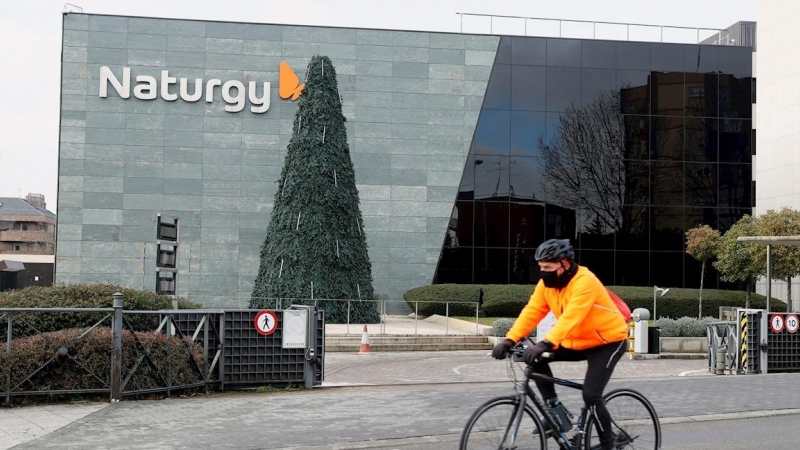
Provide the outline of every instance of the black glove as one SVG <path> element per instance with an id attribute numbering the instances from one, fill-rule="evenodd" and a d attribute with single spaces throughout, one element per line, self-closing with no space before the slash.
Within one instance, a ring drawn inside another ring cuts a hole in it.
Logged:
<path id="1" fill-rule="evenodd" d="M 506 339 L 496 345 L 495 345 L 492 351 L 492 357 L 499 360 L 505 359 L 508 351 L 516 345 L 516 343 L 510 339 Z"/>
<path id="2" fill-rule="evenodd" d="M 536 361 L 536 359 L 544 353 L 552 349 L 552 344 L 545 340 L 539 342 L 533 346 L 527 348 L 524 353 L 524 358 L 525 362 L 529 365 L 533 365 Z"/>

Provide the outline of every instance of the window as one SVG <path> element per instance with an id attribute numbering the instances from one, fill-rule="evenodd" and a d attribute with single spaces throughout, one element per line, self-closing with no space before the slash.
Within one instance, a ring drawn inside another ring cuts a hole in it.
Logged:
<path id="1" fill-rule="evenodd" d="M 16 245 L 16 244 L 13 246 L 15 251 L 20 251 L 20 245 Z"/>

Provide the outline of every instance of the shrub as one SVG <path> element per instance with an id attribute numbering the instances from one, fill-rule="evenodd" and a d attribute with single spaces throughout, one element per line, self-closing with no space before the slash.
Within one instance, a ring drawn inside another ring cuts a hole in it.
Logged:
<path id="1" fill-rule="evenodd" d="M 495 321 L 493 325 L 493 335 L 496 337 L 505 337 L 508 332 L 513 326 L 516 321 L 512 319 L 502 318 Z M 536 337 L 536 328 L 534 328 L 529 335 L 531 337 Z"/>
<path id="2" fill-rule="evenodd" d="M 123 306 L 125 310 L 159 310 L 172 308 L 172 298 L 151 292 L 120 287 L 108 284 L 76 284 L 64 286 L 34 286 L 12 291 L 0 292 L 0 308 L 110 308 L 113 304 L 113 293 L 120 292 L 124 297 Z M 95 324 L 107 315 L 103 313 L 56 313 L 39 312 L 35 313 L 15 313 L 14 318 L 14 337 L 20 337 L 33 335 L 39 333 L 75 328 L 87 328 Z M 136 331 L 147 331 L 156 328 L 159 320 L 153 316 L 125 316 Z M 178 299 L 179 309 L 195 309 L 202 308 L 201 304 L 190 302 L 184 299 Z M 4 322 L 0 324 L 0 332 L 5 332 L 7 326 Z M 110 326 L 110 321 L 105 323 Z"/>
<path id="3" fill-rule="evenodd" d="M 528 302 L 533 290 L 533 286 L 527 285 L 488 285 L 484 287 L 485 293 L 485 299 L 483 307 L 484 314 L 488 317 L 517 317 L 523 308 Z"/>
<path id="4" fill-rule="evenodd" d="M 655 321 L 655 327 L 660 328 L 660 337 L 680 337 L 680 326 L 675 319 L 667 318 L 661 318 Z"/>
<path id="5" fill-rule="evenodd" d="M 493 331 L 493 335 L 496 337 L 504 337 L 512 327 L 514 323 L 513 319 L 502 318 L 495 321 L 492 327 Z"/>
<path id="6" fill-rule="evenodd" d="M 21 391 L 47 391 L 89 389 L 103 389 L 110 385 L 112 338 L 112 331 L 108 328 L 95 328 L 81 339 L 82 329 L 63 330 L 12 340 L 12 353 L 0 352 L 0 382 L 4 383 L 10 371 L 12 387 L 22 383 L 14 390 Z M 139 346 L 148 349 L 152 365 L 145 359 L 139 364 L 124 390 L 133 391 L 163 388 L 167 362 L 173 386 L 203 382 L 201 377 L 194 365 L 192 358 L 200 368 L 203 364 L 202 347 L 194 344 L 187 338 L 183 340 L 175 337 L 169 339 L 163 334 L 144 333 L 124 331 L 122 338 L 122 379 L 124 380 L 136 364 L 140 354 Z M 69 356 L 59 356 L 58 351 L 62 347 L 66 349 Z M 23 380 L 40 367 L 44 367 L 28 380 Z"/>
<path id="7" fill-rule="evenodd" d="M 534 287 L 530 285 L 464 285 L 443 284 L 419 287 L 406 292 L 404 297 L 413 311 L 414 307 L 413 300 L 426 301 L 478 301 L 480 288 L 484 290 L 484 304 L 481 312 L 484 317 L 516 317 L 528 301 Z M 658 317 L 678 318 L 683 317 L 696 317 L 698 309 L 699 289 L 671 288 L 667 296 L 658 298 Z M 720 306 L 745 308 L 746 300 L 746 292 L 709 289 L 703 289 L 703 316 L 718 317 Z M 624 300 L 631 310 L 642 307 L 653 313 L 653 287 L 609 286 L 609 288 Z M 420 315 L 444 314 L 445 304 L 428 304 L 420 303 Z M 450 315 L 474 315 L 474 305 L 450 305 Z M 757 294 L 752 294 L 751 308 L 764 309 L 766 304 L 765 297 Z M 786 311 L 786 303 L 773 299 L 772 310 L 778 312 Z M 458 308 L 464 314 L 454 314 L 454 308 Z"/>
<path id="8" fill-rule="evenodd" d="M 418 301 L 418 313 L 423 316 L 430 316 L 435 314 L 444 315 L 448 311 L 445 302 L 478 302 L 480 295 L 480 290 L 482 286 L 478 285 L 439 284 L 415 288 L 405 292 L 404 298 L 413 313 L 416 309 Z M 475 314 L 475 303 L 452 303 L 449 307 L 449 316 L 471 316 Z"/>
<path id="9" fill-rule="evenodd" d="M 679 318 L 684 317 L 697 317 L 698 307 L 699 289 L 671 288 L 666 296 L 657 298 L 657 310 L 659 317 Z M 719 308 L 723 306 L 744 308 L 746 303 L 746 291 L 735 291 L 711 289 L 703 289 L 703 316 L 719 317 Z M 610 286 L 609 288 L 624 300 L 631 310 L 638 308 L 644 308 L 653 313 L 653 287 Z M 753 293 L 751 299 L 751 309 L 764 309 L 766 305 L 766 297 Z M 786 303 L 773 298 L 772 305 L 772 310 L 777 312 L 786 311 Z"/>
<path id="10" fill-rule="evenodd" d="M 654 326 L 661 328 L 660 337 L 703 337 L 707 336 L 707 324 L 718 321 L 718 319 L 711 317 L 706 317 L 699 319 L 692 317 L 682 317 L 678 319 L 662 318 L 656 321 Z"/>

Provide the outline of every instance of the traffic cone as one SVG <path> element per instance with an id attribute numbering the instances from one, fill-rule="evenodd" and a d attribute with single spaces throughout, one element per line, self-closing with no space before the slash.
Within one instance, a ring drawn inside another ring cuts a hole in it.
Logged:
<path id="1" fill-rule="evenodd" d="M 358 354 L 370 354 L 370 345 L 368 331 L 367 326 L 365 323 L 363 330 L 360 348 Z"/>

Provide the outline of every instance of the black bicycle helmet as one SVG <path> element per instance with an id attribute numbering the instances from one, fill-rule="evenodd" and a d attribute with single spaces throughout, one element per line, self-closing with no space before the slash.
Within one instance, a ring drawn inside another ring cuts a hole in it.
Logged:
<path id="1" fill-rule="evenodd" d="M 535 253 L 535 258 L 538 261 L 553 262 L 559 261 L 564 258 L 571 260 L 573 260 L 575 255 L 569 239 L 550 239 L 541 244 L 537 249 Z"/>

